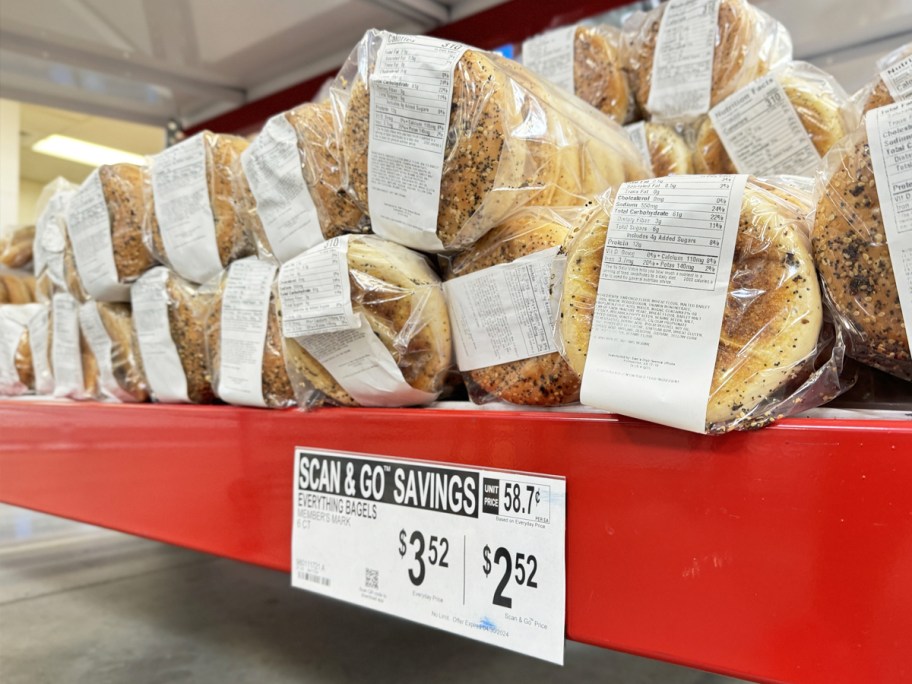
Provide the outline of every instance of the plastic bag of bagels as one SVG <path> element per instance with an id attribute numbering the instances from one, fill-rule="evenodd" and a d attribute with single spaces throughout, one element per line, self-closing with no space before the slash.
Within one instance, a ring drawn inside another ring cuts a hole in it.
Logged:
<path id="1" fill-rule="evenodd" d="M 124 402 L 144 402 L 149 400 L 149 393 L 132 318 L 130 304 L 89 301 L 79 306 L 79 323 L 83 339 L 97 369 L 97 394 L 100 399 Z"/>
<path id="2" fill-rule="evenodd" d="M 28 323 L 41 307 L 41 304 L 0 304 L 0 395 L 13 396 L 27 393 L 35 389 L 35 378 Z"/>
<path id="3" fill-rule="evenodd" d="M 280 321 L 277 313 L 275 285 L 277 266 L 271 262 L 250 257 L 232 263 L 221 275 L 200 289 L 204 292 L 212 292 L 205 324 L 207 357 L 215 395 L 227 403 L 248 406 L 278 408 L 293 405 L 294 397 L 286 369 Z"/>
<path id="4" fill-rule="evenodd" d="M 36 301 L 36 282 L 34 277 L 20 271 L 10 271 L 0 270 L 0 304 L 26 304 Z"/>
<path id="5" fill-rule="evenodd" d="M 742 176 L 683 176 L 622 186 L 618 199 L 606 194 L 575 231 L 566 249 L 567 255 L 558 308 L 557 345 L 572 368 L 582 375 L 582 403 L 698 432 L 715 433 L 756 428 L 828 402 L 851 385 L 841 376 L 844 344 L 824 318 L 822 301 L 810 250 L 808 215 L 811 199 L 800 191 L 800 184 Z M 710 198 L 714 216 L 695 214 L 694 197 Z M 642 192 L 644 183 L 663 183 L 674 188 L 671 196 L 663 190 Z M 732 265 L 727 276 L 722 245 L 728 245 Z M 619 212 L 610 232 L 612 211 Z"/>
<path id="6" fill-rule="evenodd" d="M 149 158 L 144 177 L 145 215 L 143 225 L 143 237 L 153 256 L 183 278 L 195 283 L 203 283 L 215 276 L 231 261 L 254 254 L 255 246 L 248 220 L 250 216 L 239 208 L 237 188 L 246 181 L 237 178 L 238 157 L 249 144 L 243 137 L 203 131 Z"/>
<path id="7" fill-rule="evenodd" d="M 48 362 L 53 380 L 52 393 L 54 397 L 81 400 L 93 399 L 99 397 L 98 366 L 81 331 L 79 321 L 79 302 L 68 292 L 57 292 L 52 297 L 48 317 L 46 350 Z"/>
<path id="8" fill-rule="evenodd" d="M 912 246 L 902 233 L 888 231 L 887 220 L 904 221 L 908 228 L 908 217 L 901 218 L 893 207 L 894 202 L 908 202 L 909 190 L 903 190 L 902 165 L 893 155 L 907 155 L 912 138 L 912 103 L 906 102 L 868 110 L 865 122 L 831 150 L 817 179 L 817 203 L 813 233 L 814 257 L 824 290 L 836 320 L 846 336 L 849 355 L 859 361 L 912 382 L 912 358 L 910 346 L 908 313 L 912 307 L 912 287 L 896 261 L 904 259 L 906 274 L 912 254 Z M 886 141 L 869 140 L 869 121 L 882 113 L 892 113 L 899 130 L 891 132 Z M 879 175 L 874 164 L 874 155 L 893 159 L 890 174 Z"/>
<path id="9" fill-rule="evenodd" d="M 36 229 L 34 225 L 18 225 L 20 226 L 9 227 L 4 231 L 0 232 L 0 266 L 15 269 L 24 268 L 30 265 L 32 258 L 34 237 Z"/>
<path id="10" fill-rule="evenodd" d="M 535 73 L 564 88 L 620 124 L 627 123 L 635 118 L 636 108 L 622 56 L 622 34 L 618 28 L 608 25 L 576 25 L 553 30 L 528 39 L 523 43 L 521 58 L 522 64 Z"/>
<path id="11" fill-rule="evenodd" d="M 648 176 L 641 159 L 619 126 L 595 109 L 502 56 L 425 36 L 407 36 L 372 30 L 367 32 L 342 68 L 331 89 L 334 114 L 342 145 L 347 192 L 369 214 L 374 233 L 409 247 L 428 252 L 454 251 L 467 247 L 519 208 L 532 205 L 561 206 L 585 203 L 591 195 L 625 181 Z"/>
<path id="12" fill-rule="evenodd" d="M 307 408 L 326 403 L 348 406 L 407 406 L 427 404 L 435 400 L 443 389 L 452 361 L 452 344 L 449 320 L 440 280 L 425 257 L 397 244 L 372 235 L 336 237 L 281 265 L 278 288 L 287 370 L 299 406 Z"/>
<path id="13" fill-rule="evenodd" d="M 721 102 L 697 125 L 694 146 L 694 169 L 696 173 L 789 173 L 810 176 L 814 174 L 822 156 L 857 125 L 858 115 L 856 106 L 833 76 L 808 63 L 796 61 L 777 67 L 767 77 L 754 81 Z"/>
<path id="14" fill-rule="evenodd" d="M 637 104 L 650 119 L 661 121 L 693 119 L 780 63 L 790 60 L 792 56 L 791 38 L 784 26 L 744 0 L 671 0 L 648 12 L 635 12 L 626 19 L 623 27 L 627 64 L 632 88 Z"/>
<path id="15" fill-rule="evenodd" d="M 625 131 L 640 153 L 647 167 L 655 177 L 660 177 L 693 173 L 692 150 L 685 138 L 683 126 L 674 126 L 662 123 L 641 121 L 624 126 Z"/>
<path id="16" fill-rule="evenodd" d="M 206 355 L 205 332 L 205 321 L 211 297 L 192 283 L 164 267 L 154 267 L 138 279 L 131 287 L 131 298 L 133 322 L 137 337 L 141 360 L 152 400 L 165 403 L 212 403 L 215 399 Z"/>
<path id="17" fill-rule="evenodd" d="M 281 263 L 325 240 L 349 232 L 364 232 L 369 228 L 367 219 L 359 207 L 348 197 L 343 188 L 341 153 L 334 128 L 331 103 L 327 101 L 320 103 L 307 103 L 271 118 L 239 159 L 240 168 L 235 177 L 242 181 L 236 191 L 242 209 L 248 213 L 260 256 L 274 258 Z"/>
<path id="18" fill-rule="evenodd" d="M 909 76 L 912 72 L 912 43 L 906 43 L 877 61 L 877 74 L 874 79 L 855 94 L 853 98 L 858 104 L 863 114 L 870 110 L 912 97 L 912 89 Z"/>
<path id="19" fill-rule="evenodd" d="M 553 339 L 554 315 L 551 298 L 552 263 L 584 207 L 552 208 L 530 207 L 519 211 L 490 231 L 471 247 L 446 260 L 444 288 L 452 326 L 456 359 L 472 401 L 476 403 L 499 401 L 521 405 L 555 406 L 579 401 L 580 377 L 558 352 Z"/>

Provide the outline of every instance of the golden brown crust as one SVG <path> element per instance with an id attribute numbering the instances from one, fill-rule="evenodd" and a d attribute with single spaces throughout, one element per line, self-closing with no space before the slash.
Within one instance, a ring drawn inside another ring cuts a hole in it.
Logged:
<path id="1" fill-rule="evenodd" d="M 145 211 L 143 192 L 142 167 L 126 163 L 100 166 L 98 172 L 109 215 L 114 259 L 119 283 L 129 283 L 135 281 L 139 276 L 154 265 L 156 261 L 143 240 L 142 227 Z"/>
<path id="2" fill-rule="evenodd" d="M 674 174 L 688 174 L 693 172 L 691 160 L 691 152 L 683 138 L 671 127 L 663 124 L 647 122 L 644 127 L 654 175 L 658 178 Z"/>
<path id="3" fill-rule="evenodd" d="M 610 117 L 621 125 L 631 120 L 634 112 L 633 100 L 628 80 L 619 49 L 619 38 L 612 33 L 613 27 L 601 27 L 597 28 L 580 26 L 576 29 L 574 45 L 574 89 L 576 95 Z"/>
<path id="4" fill-rule="evenodd" d="M 0 265 L 13 269 L 21 268 L 32 262 L 34 237 L 36 229 L 34 225 L 18 226 L 0 239 Z"/>
<path id="5" fill-rule="evenodd" d="M 694 171 L 699 174 L 734 174 L 738 173 L 709 117 L 704 116 L 698 129 L 693 155 L 693 163 Z"/>
<path id="6" fill-rule="evenodd" d="M 813 233 L 814 254 L 820 277 L 836 312 L 849 331 L 849 354 L 858 360 L 912 382 L 912 358 L 884 227 L 866 134 L 863 126 L 858 129 L 858 137 L 848 141 L 834 161 L 836 165 L 829 175 L 819 196 Z"/>
<path id="7" fill-rule="evenodd" d="M 79 332 L 79 344 L 85 394 L 87 398 L 97 398 L 101 397 L 100 375 L 97 362 L 86 339 L 81 330 Z"/>
<path id="8" fill-rule="evenodd" d="M 124 303 L 110 303 L 98 302 L 96 304 L 101 321 L 112 343 L 112 353 L 111 366 L 113 375 L 120 388 L 133 400 L 143 403 L 149 399 L 149 392 L 135 330 L 132 321 L 131 305 Z"/>
<path id="9" fill-rule="evenodd" d="M 477 402 L 498 399 L 514 404 L 549 406 L 571 403 L 579 401 L 580 377 L 557 352 L 477 369 L 466 372 L 470 393 Z M 569 232 L 568 227 L 545 211 L 530 209 L 518 213 L 499 226 L 490 231 L 471 248 L 454 258 L 451 270 L 451 277 L 466 275 L 495 265 L 509 263 L 521 257 L 563 244 Z"/>
<path id="10" fill-rule="evenodd" d="M 10 273 L 0 274 L 0 304 L 26 304 L 34 301 L 35 280 L 33 276 Z"/>
<path id="11" fill-rule="evenodd" d="M 863 115 L 871 110 L 894 103 L 895 101 L 886 84 L 878 74 L 872 85 L 868 86 L 869 91 L 861 104 Z M 898 49 L 886 57 L 883 61 L 878 63 L 879 68 L 884 69 L 892 66 L 901 61 L 912 54 L 912 42 Z"/>
<path id="12" fill-rule="evenodd" d="M 28 390 L 34 390 L 35 386 L 35 382 L 31 348 L 29 341 L 29 331 L 27 326 L 24 326 L 15 355 L 15 367 L 20 381 Z"/>
<path id="13" fill-rule="evenodd" d="M 188 399 L 193 403 L 212 403 L 215 399 L 206 357 L 204 321 L 207 308 L 207 297 L 186 281 L 173 273 L 169 273 L 166 283 L 168 299 L 168 313 L 171 336 L 186 377 Z"/>

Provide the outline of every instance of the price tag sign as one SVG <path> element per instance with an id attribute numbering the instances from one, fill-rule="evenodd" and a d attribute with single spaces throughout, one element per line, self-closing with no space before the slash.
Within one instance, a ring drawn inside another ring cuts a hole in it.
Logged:
<path id="1" fill-rule="evenodd" d="M 441 463 L 318 450 L 298 447 L 295 456 L 292 550 L 292 585 L 563 665 L 565 612 L 565 530 L 566 490 L 564 478 L 509 471 L 486 470 Z"/>

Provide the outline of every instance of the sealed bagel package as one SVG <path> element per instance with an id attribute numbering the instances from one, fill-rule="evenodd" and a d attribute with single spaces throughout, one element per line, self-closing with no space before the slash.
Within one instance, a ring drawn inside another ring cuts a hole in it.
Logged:
<path id="1" fill-rule="evenodd" d="M 228 403 L 247 406 L 277 408 L 294 404 L 294 395 L 286 370 L 281 327 L 277 312 L 274 284 L 278 267 L 272 262 L 250 257 L 232 263 L 215 281 L 204 286 L 204 290 L 213 290 L 205 325 L 207 356 L 212 378 L 212 387 L 217 397 Z"/>
<path id="2" fill-rule="evenodd" d="M 218 274 L 230 261 L 254 254 L 255 246 L 247 221 L 249 216 L 240 208 L 235 189 L 242 181 L 237 179 L 238 157 L 249 144 L 243 137 L 203 131 L 149 158 L 144 185 L 145 213 L 143 225 L 144 240 L 157 261 L 167 265 L 177 274 L 193 283 L 203 283 Z"/>
<path id="3" fill-rule="evenodd" d="M 0 304 L 27 304 L 36 301 L 36 282 L 34 277 L 27 273 L 20 271 L 8 271 L 0 270 Z"/>
<path id="4" fill-rule="evenodd" d="M 433 403 L 443 389 L 452 361 L 452 343 L 449 320 L 440 280 L 424 256 L 390 241 L 370 235 L 336 237 L 281 265 L 278 286 L 287 371 L 299 406 L 307 408 L 326 403 L 347 406 L 394 407 Z"/>
<path id="5" fill-rule="evenodd" d="M 66 225 L 73 262 L 78 278 L 87 294 L 97 301 L 129 301 L 129 285 L 156 263 L 143 238 L 142 227 L 145 213 L 142 167 L 124 163 L 100 166 L 92 172 L 74 194 L 68 204 Z"/>
<path id="6" fill-rule="evenodd" d="M 831 150 L 827 157 L 824 171 L 818 176 L 816 213 L 812 237 L 816 264 L 826 294 L 837 322 L 846 335 L 848 354 L 854 359 L 912 382 L 912 357 L 909 352 L 912 335 L 912 171 L 908 162 L 909 152 L 912 147 L 912 100 L 868 110 L 864 123 Z"/>
<path id="7" fill-rule="evenodd" d="M 676 127 L 667 124 L 641 121 L 625 125 L 624 130 L 640 154 L 647 169 L 657 178 L 675 174 L 679 175 L 693 173 L 692 154 L 690 147 L 681 133 Z"/>
<path id="8" fill-rule="evenodd" d="M 95 398 L 98 393 L 98 369 L 93 356 L 81 331 L 79 321 L 79 303 L 69 292 L 55 292 L 52 298 L 49 313 L 46 344 L 49 364 L 53 381 L 53 397 L 82 400 Z"/>
<path id="9" fill-rule="evenodd" d="M 33 246 L 36 227 L 32 225 L 21 225 L 12 227 L 0 228 L 0 266 L 12 269 L 20 269 L 28 267 L 32 263 Z"/>
<path id="10" fill-rule="evenodd" d="M 530 206 L 582 204 L 594 193 L 628 180 L 648 176 L 641 159 L 619 126 L 589 105 L 541 79 L 511 60 L 459 44 L 424 36 L 411 36 L 369 30 L 339 73 L 332 88 L 333 111 L 341 140 L 347 192 L 368 213 L 374 233 L 409 247 L 428 252 L 454 251 L 467 247 L 519 208 Z"/>
<path id="11" fill-rule="evenodd" d="M 789 184 L 777 193 L 768 191 L 775 181 L 756 182 L 746 175 L 682 176 L 624 184 L 614 197 L 603 196 L 568 245 L 556 328 L 561 350 L 571 367 L 582 375 L 581 402 L 585 405 L 705 434 L 761 427 L 777 419 L 821 405 L 847 388 L 841 374 L 844 345 L 824 323 L 821 296 L 811 254 L 803 197 L 797 204 L 788 201 Z"/>
<path id="12" fill-rule="evenodd" d="M 88 351 L 94 359 L 98 377 L 98 394 L 101 399 L 124 402 L 143 402 L 149 400 L 149 392 L 142 364 L 135 330 L 133 326 L 131 308 L 128 303 L 89 301 L 79 306 L 79 325 Z"/>
<path id="13" fill-rule="evenodd" d="M 215 400 L 206 356 L 205 333 L 205 321 L 209 306 L 210 297 L 198 291 L 198 287 L 165 267 L 154 267 L 138 279 L 131 287 L 132 315 L 140 352 L 141 361 L 152 399 L 164 403 L 211 403 Z"/>
<path id="14" fill-rule="evenodd" d="M 0 305 L 0 396 L 14 396 L 27 393 L 35 389 L 35 379 L 34 364 L 29 336 L 29 322 L 43 305 L 33 304 L 8 304 Z"/>
<path id="15" fill-rule="evenodd" d="M 39 303 L 34 313 L 27 322 L 29 344 L 31 353 L 35 393 L 39 395 L 49 395 L 54 393 L 54 380 L 50 362 L 49 345 L 49 334 L 50 302 Z"/>
<path id="16" fill-rule="evenodd" d="M 694 120 L 733 93 L 792 56 L 791 37 L 782 25 L 744 0 L 670 0 L 647 12 L 635 12 L 625 20 L 623 28 L 631 85 L 637 104 L 651 120 L 666 122 Z"/>
<path id="17" fill-rule="evenodd" d="M 582 24 L 560 28 L 529 38 L 523 42 L 521 54 L 522 64 L 534 73 L 580 98 L 622 125 L 634 119 L 636 111 L 635 102 L 631 92 L 622 54 L 622 35 L 618 28 L 608 25 L 586 26 Z"/>
<path id="18" fill-rule="evenodd" d="M 54 291 L 65 289 L 63 260 L 65 248 L 66 228 L 66 217 L 69 202 L 78 187 L 63 178 L 59 177 L 44 187 L 39 197 L 36 208 L 38 213 L 33 248 L 33 270 L 38 284 L 39 300 L 49 302 Z"/>
<path id="19" fill-rule="evenodd" d="M 281 263 L 326 240 L 348 232 L 365 232 L 368 227 L 367 217 L 345 192 L 343 186 L 341 153 L 334 128 L 331 104 L 328 100 L 319 104 L 307 103 L 271 118 L 251 144 L 240 156 L 241 170 L 236 177 L 241 182 L 236 190 L 242 210 L 246 211 L 261 255 L 273 258 Z"/>
<path id="20" fill-rule="evenodd" d="M 763 176 L 782 174 L 813 176 L 823 156 L 856 125 L 858 116 L 855 105 L 833 76 L 806 62 L 788 62 L 742 88 L 713 107 L 697 128 L 694 146 L 694 168 L 697 173 L 745 173 Z"/>
<path id="21" fill-rule="evenodd" d="M 451 258 L 447 266 L 444 286 L 453 334 L 456 361 L 468 389 L 470 399 L 476 403 L 499 401 L 521 405 L 553 406 L 574 403 L 579 400 L 580 376 L 558 352 L 552 333 L 554 321 L 551 293 L 552 263 L 569 234 L 574 220 L 582 209 L 529 207 L 518 212 L 490 231 L 471 247 Z"/>
<path id="22" fill-rule="evenodd" d="M 912 43 L 908 43 L 901 46 L 877 61 L 877 74 L 873 81 L 858 92 L 853 98 L 859 103 L 863 114 L 872 109 L 902 101 L 912 98 Z"/>

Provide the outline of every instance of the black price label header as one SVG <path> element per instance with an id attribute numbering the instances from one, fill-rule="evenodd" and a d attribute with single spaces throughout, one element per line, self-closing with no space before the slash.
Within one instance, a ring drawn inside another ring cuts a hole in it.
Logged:
<path id="1" fill-rule="evenodd" d="M 411 465 L 299 451 L 297 466 L 298 489 L 317 492 L 478 518 L 479 498 L 479 474 L 470 472 L 422 465 Z"/>

